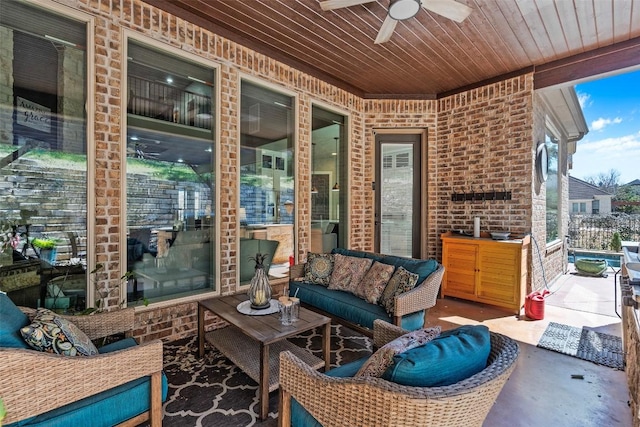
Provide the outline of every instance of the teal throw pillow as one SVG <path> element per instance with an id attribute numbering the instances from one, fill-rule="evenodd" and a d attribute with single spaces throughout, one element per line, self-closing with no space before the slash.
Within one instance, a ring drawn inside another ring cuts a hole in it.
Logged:
<path id="1" fill-rule="evenodd" d="M 24 327 L 19 330 L 25 341 L 34 349 L 41 351 L 69 356 L 77 356 L 82 355 L 86 356 L 98 354 L 98 350 L 85 333 L 72 323 L 47 309 L 41 308 L 36 311 L 36 315 L 31 324 Z"/>
<path id="2" fill-rule="evenodd" d="M 455 329 L 443 332 L 439 337 L 423 345 L 394 356 L 393 365 L 386 370 L 382 376 L 386 380 L 407 386 L 430 387 L 450 385 L 467 378 L 483 370 L 486 366 L 491 347 L 489 329 L 483 325 L 466 325 Z"/>
<path id="3" fill-rule="evenodd" d="M 438 268 L 438 262 L 433 259 L 422 259 L 406 258 L 388 255 L 386 255 L 382 261 L 382 262 L 393 265 L 397 267 L 402 267 L 411 272 L 418 274 L 418 284 L 423 281 Z"/>
<path id="4" fill-rule="evenodd" d="M 0 292 L 0 347 L 13 348 L 29 348 L 20 335 L 19 330 L 30 323 L 28 318 L 11 300 L 5 293 Z"/>

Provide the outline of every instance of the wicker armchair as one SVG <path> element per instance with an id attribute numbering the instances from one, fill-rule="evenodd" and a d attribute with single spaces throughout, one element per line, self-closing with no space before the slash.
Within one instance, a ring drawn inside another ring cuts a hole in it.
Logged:
<path id="1" fill-rule="evenodd" d="M 162 394 L 163 344 L 159 339 L 144 344 L 109 353 L 83 357 L 65 356 L 24 349 L 0 348 L 0 394 L 7 409 L 7 416 L 3 423 L 9 424 L 41 414 L 146 376 L 151 376 L 151 401 L 149 405 L 150 410 L 119 425 L 122 426 L 134 426 L 149 420 L 152 427 L 160 427 L 162 423 Z M 76 325 L 92 340 L 118 333 L 131 331 L 134 326 L 134 308 L 125 309 L 85 316 L 63 316 Z M 22 311 L 31 316 L 35 310 L 21 307 Z"/>
<path id="2" fill-rule="evenodd" d="M 280 353 L 280 394 L 279 425 L 288 427 L 291 423 L 291 398 L 295 398 L 323 427 L 352 426 L 481 426 L 502 388 L 512 372 L 519 353 L 519 346 L 514 340 L 503 335 L 491 332 L 491 349 L 487 367 L 479 373 L 452 385 L 439 387 L 412 387 L 399 385 L 379 378 L 347 378 L 329 377 L 313 369 L 289 352 Z M 405 332 L 401 329 L 377 319 L 374 324 L 374 345 L 381 346 Z"/>

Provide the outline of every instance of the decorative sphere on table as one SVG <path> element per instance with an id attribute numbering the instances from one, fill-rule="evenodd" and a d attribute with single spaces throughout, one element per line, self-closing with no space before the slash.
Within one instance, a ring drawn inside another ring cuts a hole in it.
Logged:
<path id="1" fill-rule="evenodd" d="M 255 258 L 249 258 L 256 262 L 254 275 L 250 283 L 248 294 L 252 309 L 265 309 L 270 307 L 270 302 L 272 293 L 267 274 L 264 268 L 264 262 L 268 254 L 263 254 L 257 253 Z"/>

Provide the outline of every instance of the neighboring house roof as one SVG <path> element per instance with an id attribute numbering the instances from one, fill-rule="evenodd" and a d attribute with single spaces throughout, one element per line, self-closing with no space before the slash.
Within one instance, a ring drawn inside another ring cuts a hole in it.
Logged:
<path id="1" fill-rule="evenodd" d="M 569 200 L 593 199 L 595 195 L 608 196 L 612 196 L 614 195 L 598 187 L 589 183 L 576 178 L 572 176 L 569 176 Z"/>
<path id="2" fill-rule="evenodd" d="M 636 179 L 626 184 L 623 185 L 627 186 L 640 186 L 640 179 Z"/>

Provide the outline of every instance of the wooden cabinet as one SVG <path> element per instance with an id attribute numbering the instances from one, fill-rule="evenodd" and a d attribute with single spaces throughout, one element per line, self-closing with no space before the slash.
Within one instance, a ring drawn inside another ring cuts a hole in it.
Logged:
<path id="1" fill-rule="evenodd" d="M 519 313 L 524 301 L 527 285 L 527 277 L 528 255 L 530 248 L 530 237 L 526 235 L 523 239 L 503 240 L 494 240 L 485 237 L 477 238 L 455 235 L 451 233 L 446 233 L 441 236 L 443 244 L 442 263 L 445 269 L 442 285 L 442 296 L 451 296 L 512 309 L 515 313 Z"/>

